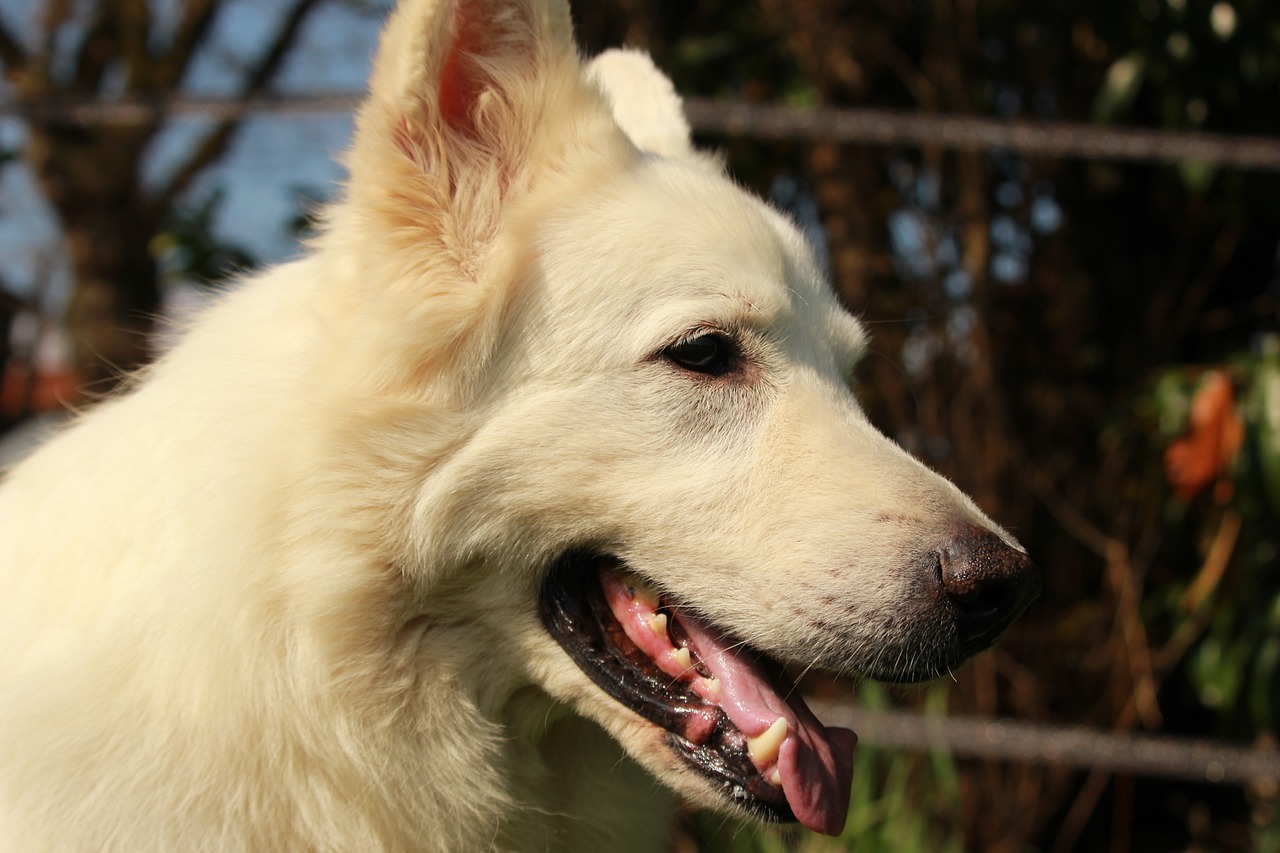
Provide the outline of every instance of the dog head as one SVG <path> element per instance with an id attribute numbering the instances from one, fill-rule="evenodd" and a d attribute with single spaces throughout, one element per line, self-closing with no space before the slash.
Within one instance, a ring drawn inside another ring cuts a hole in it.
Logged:
<path id="1" fill-rule="evenodd" d="M 385 395 L 412 402 L 441 424 L 401 492 L 404 521 L 393 546 L 423 601 L 466 598 L 474 631 L 542 688 L 608 729 L 632 755 L 670 785 L 707 806 L 732 807 L 835 834 L 845 821 L 854 735 L 818 723 L 781 670 L 789 664 L 901 681 L 935 677 L 989 645 L 1038 593 L 1039 578 L 1020 547 L 953 486 L 917 462 L 870 426 L 849 389 L 849 376 L 866 343 L 862 326 L 838 304 L 804 240 L 786 219 L 732 183 L 716 162 L 695 152 L 670 83 L 639 53 L 613 53 L 581 66 L 564 3 L 550 0 L 444 0 L 402 3 L 386 33 L 350 160 L 351 184 L 324 240 L 343 241 L 359 265 L 348 274 L 372 284 L 352 303 L 353 371 Z"/>

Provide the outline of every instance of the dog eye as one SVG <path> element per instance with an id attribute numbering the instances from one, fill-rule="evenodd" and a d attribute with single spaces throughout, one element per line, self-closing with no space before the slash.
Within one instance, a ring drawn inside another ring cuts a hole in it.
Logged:
<path id="1" fill-rule="evenodd" d="M 715 376 L 723 375 L 731 368 L 735 352 L 732 342 L 721 334 L 707 333 L 685 339 L 667 348 L 663 353 L 666 358 L 684 369 L 694 372 Z"/>

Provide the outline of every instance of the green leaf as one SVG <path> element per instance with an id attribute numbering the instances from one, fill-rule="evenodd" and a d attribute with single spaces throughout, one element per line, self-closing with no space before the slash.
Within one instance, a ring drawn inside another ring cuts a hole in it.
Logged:
<path id="1" fill-rule="evenodd" d="M 1102 89 L 1096 96 L 1092 111 L 1094 121 L 1105 124 L 1115 123 L 1128 113 L 1145 79 L 1147 68 L 1147 57 L 1139 51 L 1134 51 L 1117 60 L 1108 69 Z"/>
<path id="2" fill-rule="evenodd" d="M 1194 194 L 1201 195 L 1208 191 L 1219 171 L 1217 167 L 1211 163 L 1194 160 L 1184 160 L 1177 164 L 1178 173 L 1184 185 Z"/>
<path id="3" fill-rule="evenodd" d="M 1178 437 L 1185 432 L 1189 424 L 1191 407 L 1195 386 L 1181 370 L 1171 370 L 1161 375 L 1153 388 L 1152 397 L 1159 434 L 1166 440 Z"/>
<path id="4" fill-rule="evenodd" d="M 1272 353 L 1259 362 L 1254 372 L 1248 411 L 1252 423 L 1256 454 L 1265 497 L 1273 511 L 1280 512 L 1280 355 Z"/>
<path id="5" fill-rule="evenodd" d="M 1274 727 L 1280 715 L 1276 705 L 1280 679 L 1280 634 L 1272 634 L 1264 639 L 1255 657 L 1249 693 L 1250 711 L 1256 723 L 1261 727 Z"/>

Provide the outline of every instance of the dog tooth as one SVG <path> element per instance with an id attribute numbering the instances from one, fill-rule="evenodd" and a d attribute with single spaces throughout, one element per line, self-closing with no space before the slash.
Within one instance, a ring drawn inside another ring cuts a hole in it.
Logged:
<path id="1" fill-rule="evenodd" d="M 748 739 L 748 755 L 758 767 L 776 762 L 780 748 L 787 734 L 788 726 L 786 718 L 780 716 L 766 731 L 759 735 Z"/>
<path id="2" fill-rule="evenodd" d="M 678 665 L 687 670 L 692 668 L 692 660 L 690 652 L 687 647 L 681 647 L 675 650 L 675 658 Z"/>
<path id="3" fill-rule="evenodd" d="M 722 688 L 721 682 L 716 677 L 706 677 L 703 680 L 706 687 L 714 699 L 720 699 Z"/>
<path id="4" fill-rule="evenodd" d="M 655 609 L 659 603 L 659 595 L 647 580 L 633 573 L 627 573 L 625 580 L 627 586 L 632 595 L 634 601 Z"/>
<path id="5" fill-rule="evenodd" d="M 768 780 L 771 784 L 777 787 L 781 787 L 782 783 L 782 777 L 779 768 L 775 767 L 769 775 Z"/>
<path id="6" fill-rule="evenodd" d="M 667 615 L 662 613 L 655 613 L 649 617 L 649 625 L 654 633 L 662 637 L 667 637 Z"/>

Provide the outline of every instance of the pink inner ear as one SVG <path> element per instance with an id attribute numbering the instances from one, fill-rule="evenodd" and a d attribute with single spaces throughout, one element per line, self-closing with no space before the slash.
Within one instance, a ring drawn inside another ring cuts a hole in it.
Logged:
<path id="1" fill-rule="evenodd" d="M 474 112 L 474 106 L 486 84 L 480 69 L 472 58 L 482 45 L 485 28 L 485 5 L 463 1 L 458 6 L 455 23 L 456 31 L 441 71 L 439 104 L 443 121 L 458 132 L 473 139 L 477 134 Z"/>

